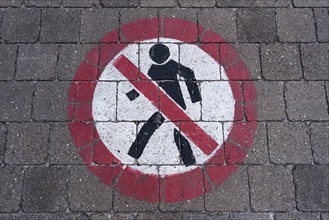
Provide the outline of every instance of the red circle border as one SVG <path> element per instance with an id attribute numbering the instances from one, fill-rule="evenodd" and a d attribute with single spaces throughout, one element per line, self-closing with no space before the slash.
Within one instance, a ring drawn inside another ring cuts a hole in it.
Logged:
<path id="1" fill-rule="evenodd" d="M 95 46 L 86 56 L 85 60 L 81 63 L 73 79 L 74 82 L 70 86 L 68 98 L 69 103 L 68 107 L 69 129 L 75 145 L 89 170 L 105 184 L 109 186 L 114 185 L 117 190 L 124 195 L 148 202 L 154 203 L 159 202 L 175 202 L 192 199 L 198 197 L 220 185 L 233 174 L 237 168 L 236 164 L 241 164 L 252 146 L 257 127 L 257 98 L 255 84 L 251 81 L 251 74 L 236 50 L 226 43 L 221 36 L 194 23 L 180 19 L 164 18 L 160 23 L 158 18 L 148 18 L 129 23 L 121 27 L 121 32 L 126 38 L 118 44 L 118 30 L 111 31 L 99 41 L 99 45 Z M 224 67 L 236 102 L 235 105 L 234 122 L 228 137 L 214 156 L 207 161 L 203 169 L 199 167 L 190 171 L 181 174 L 167 175 L 162 179 L 159 175 L 145 174 L 124 165 L 109 151 L 100 139 L 93 122 L 92 109 L 93 94 L 99 77 L 106 65 L 121 51 L 130 43 L 142 41 L 159 37 L 160 25 L 163 25 L 163 37 L 176 39 L 188 43 L 202 42 L 198 46 Z M 244 121 L 244 112 L 247 117 Z M 196 36 L 201 36 L 198 40 Z"/>

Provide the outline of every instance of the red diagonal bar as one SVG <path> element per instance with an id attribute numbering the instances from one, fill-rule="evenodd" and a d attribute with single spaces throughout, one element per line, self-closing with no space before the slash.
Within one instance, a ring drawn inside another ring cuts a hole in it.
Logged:
<path id="1" fill-rule="evenodd" d="M 186 136 L 190 140 L 200 148 L 206 155 L 210 155 L 215 149 L 218 145 L 216 141 L 203 130 L 197 123 L 193 122 L 191 118 L 173 101 L 161 90 L 159 92 L 161 108 L 161 112 L 163 112 L 169 120 L 173 122 L 178 128 L 180 122 L 181 124 L 180 129 Z M 153 82 L 149 81 L 136 81 L 136 72 L 138 69 L 128 58 L 123 55 L 121 55 L 114 61 L 113 65 L 131 82 L 133 86 L 141 92 L 144 96 L 150 100 L 153 105 L 159 108 L 158 101 L 158 88 Z M 148 79 L 144 73 L 139 72 L 141 79 Z"/>

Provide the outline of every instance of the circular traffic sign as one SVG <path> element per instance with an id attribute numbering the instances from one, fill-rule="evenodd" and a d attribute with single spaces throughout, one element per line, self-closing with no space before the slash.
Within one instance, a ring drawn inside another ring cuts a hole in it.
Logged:
<path id="1" fill-rule="evenodd" d="M 185 33 L 194 31 L 196 24 L 185 20 L 166 18 L 162 21 L 163 29 L 163 37 L 158 37 L 157 19 L 144 19 L 124 25 L 121 29 L 126 42 L 114 43 L 117 31 L 112 31 L 100 40 L 100 44 L 91 50 L 79 67 L 69 91 L 69 116 L 72 120 L 69 125 L 73 140 L 89 169 L 107 185 L 112 186 L 125 195 L 149 202 L 174 202 L 196 198 L 218 186 L 238 168 L 234 165 L 241 163 L 251 147 L 257 126 L 256 91 L 253 82 L 247 81 L 242 84 L 241 80 L 250 80 L 250 73 L 238 53 L 217 34 L 199 27 L 203 31 L 200 41 L 206 40 L 208 43 L 191 44 L 191 36 Z M 210 43 L 213 42 L 223 42 L 222 44 Z"/>

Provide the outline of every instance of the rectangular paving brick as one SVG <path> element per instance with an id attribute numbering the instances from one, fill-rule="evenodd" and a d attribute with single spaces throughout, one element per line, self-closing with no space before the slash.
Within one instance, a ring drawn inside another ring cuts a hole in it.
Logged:
<path id="1" fill-rule="evenodd" d="M 119 26 L 119 10 L 115 9 L 86 9 L 82 11 L 81 20 L 81 41 L 86 42 L 98 42 L 105 34 L 118 28 Z"/>
<path id="2" fill-rule="evenodd" d="M 248 174 L 249 174 L 250 193 L 251 201 L 251 210 L 256 212 L 261 211 L 283 211 L 285 212 L 293 210 L 295 206 L 294 189 L 291 167 L 286 166 L 272 165 L 268 165 L 266 166 L 249 166 Z"/>
<path id="3" fill-rule="evenodd" d="M 0 82 L 0 103 L 4 103 L 3 104 L 0 109 L 0 121 L 25 121 L 30 120 L 31 114 L 32 95 L 34 90 L 34 85 L 29 82 Z"/>
<path id="4" fill-rule="evenodd" d="M 268 125 L 268 135 L 270 162 L 277 164 L 311 164 L 313 161 L 312 155 L 311 144 L 309 138 L 309 132 L 308 128 L 306 124 L 297 122 L 293 123 L 269 122 Z"/>
<path id="5" fill-rule="evenodd" d="M 320 213 L 307 213 L 299 212 L 296 212 L 292 213 L 277 213 L 273 216 L 275 216 L 275 220 L 285 220 L 289 219 L 304 220 L 320 220 Z"/>
<path id="6" fill-rule="evenodd" d="M 67 208 L 67 201 L 66 197 L 67 189 L 67 183 L 69 174 L 69 170 L 65 167 L 47 166 L 33 166 L 35 167 L 30 167 L 26 170 L 24 183 L 22 208 L 24 212 L 57 212 L 61 211 L 64 212 Z"/>
<path id="7" fill-rule="evenodd" d="M 27 6 L 44 7 L 60 7 L 61 3 L 61 0 L 25 0 L 24 3 Z"/>
<path id="8" fill-rule="evenodd" d="M 99 6 L 99 0 L 78 0 L 80 1 L 72 0 L 64 0 L 63 3 L 64 7 L 95 7 Z"/>
<path id="9" fill-rule="evenodd" d="M 316 164 L 329 164 L 329 123 L 327 122 L 313 122 L 310 126 L 310 130 L 312 147 L 314 159 Z"/>
<path id="10" fill-rule="evenodd" d="M 286 7 L 291 6 L 291 0 L 278 0 L 274 1 L 262 0 L 216 0 L 216 4 L 219 7 Z"/>
<path id="11" fill-rule="evenodd" d="M 0 214 L 0 219 L 3 220 L 50 220 L 88 220 L 90 219 L 87 214 L 83 213 L 36 213 L 37 214 L 30 213 L 26 213 L 21 212 L 21 213 L 4 214 Z"/>
<path id="12" fill-rule="evenodd" d="M 26 123 L 12 123 L 8 126 L 7 149 L 5 155 L 5 163 L 12 164 L 42 164 L 46 163 L 48 152 L 47 153 L 48 144 L 49 124 L 43 123 L 28 122 Z"/>
<path id="13" fill-rule="evenodd" d="M 288 82 L 286 85 L 285 97 L 287 104 L 287 112 L 289 119 L 295 121 L 302 120 L 300 121 L 315 120 L 328 120 L 329 118 L 328 111 L 328 107 L 325 95 L 325 88 L 323 82 L 315 82 L 309 81 L 311 82 Z"/>
<path id="14" fill-rule="evenodd" d="M 0 34 L 3 39 L 8 42 L 35 42 L 39 36 L 40 22 L 41 11 L 38 9 L 25 8 L 27 9 L 8 9 L 3 12 L 2 26 Z"/>
<path id="15" fill-rule="evenodd" d="M 315 10 L 314 8 L 314 13 L 316 24 L 317 37 L 319 42 L 329 42 L 329 9 L 323 8 L 316 8 Z"/>
<path id="16" fill-rule="evenodd" d="M 235 172 L 232 176 L 216 189 L 211 189 L 213 190 L 205 195 L 205 205 L 206 211 L 221 211 L 219 212 L 228 211 L 246 211 L 250 209 L 249 200 L 248 178 L 247 173 L 247 167 L 240 167 L 240 169 Z"/>
<path id="17" fill-rule="evenodd" d="M 177 6 L 177 1 L 175 0 L 165 0 L 167 1 L 159 0 L 142 0 L 140 1 L 141 7 L 160 7 L 158 8 L 165 7 L 173 7 Z"/>
<path id="18" fill-rule="evenodd" d="M 17 63 L 17 67 L 16 80 L 51 80 L 55 78 L 56 65 L 57 59 L 57 54 L 58 46 L 50 44 L 28 44 L 24 45 L 20 45 L 18 53 Z"/>
<path id="19" fill-rule="evenodd" d="M 178 4 L 182 7 L 214 7 L 216 2 L 214 1 L 216 0 L 178 0 Z"/>
<path id="20" fill-rule="evenodd" d="M 79 41 L 80 21 L 80 10 L 76 9 L 44 9 L 42 15 L 42 23 L 40 41 L 43 42 L 75 42 Z"/>
<path id="21" fill-rule="evenodd" d="M 154 212 L 152 213 L 139 213 L 137 216 L 136 220 L 144 220 L 148 219 L 166 220 L 181 220 L 182 218 L 182 214 L 180 213 L 166 213 L 158 212 Z"/>
<path id="22" fill-rule="evenodd" d="M 100 0 L 103 7 L 138 7 L 139 5 L 139 0 Z"/>
<path id="23" fill-rule="evenodd" d="M 0 166 L 0 187 L 1 185 L 0 192 L 0 212 L 18 212 L 20 209 L 21 195 L 22 191 L 23 179 L 23 168 L 18 166 Z M 1 215 L 0 218 L 1 220 Z"/>
<path id="24" fill-rule="evenodd" d="M 237 213 L 231 212 L 227 212 L 209 213 L 211 212 L 205 213 L 195 213 L 192 212 L 188 213 L 183 213 L 183 220 L 201 220 L 199 219 L 206 220 L 252 220 L 273 220 L 273 218 L 271 214 L 265 213 L 257 213 L 245 212 Z"/>
<path id="25" fill-rule="evenodd" d="M 17 51 L 17 47 L 16 45 L 2 44 L 0 46 L 0 80 L 13 80 L 15 75 L 16 67 L 15 68 L 16 63 Z M 1 18 L 1 14 L 0 16 Z"/>
<path id="26" fill-rule="evenodd" d="M 195 211 L 203 211 L 205 210 L 204 205 L 204 196 L 200 196 L 202 197 L 192 199 L 190 200 L 173 203 L 160 203 L 159 207 L 160 211 L 165 212 L 179 212 L 186 211 L 184 212 Z M 202 181 L 201 179 L 200 181 Z"/>
<path id="27" fill-rule="evenodd" d="M 75 144 L 73 143 L 71 135 L 69 131 L 69 127 L 68 123 L 63 122 L 65 123 L 56 123 L 51 125 L 50 134 L 49 160 L 50 164 L 82 164 L 83 162 L 80 158 L 80 157 L 76 148 Z"/>
<path id="28" fill-rule="evenodd" d="M 69 82 L 60 82 L 40 82 L 36 84 L 36 88 L 33 99 L 33 118 L 38 121 L 63 121 L 68 120 L 67 112 L 68 96 Z"/>
<path id="29" fill-rule="evenodd" d="M 267 139 L 266 124 L 264 123 L 260 123 L 259 121 L 258 125 L 253 143 L 252 147 L 249 151 L 243 163 L 244 164 L 268 164 L 269 162 Z"/>
<path id="30" fill-rule="evenodd" d="M 293 3 L 295 7 L 329 7 L 329 2 L 326 0 L 293 0 Z"/>
<path id="31" fill-rule="evenodd" d="M 297 80 L 302 78 L 303 76 L 301 63 L 299 49 L 298 45 L 286 44 L 281 44 L 275 43 L 277 44 L 267 44 L 261 46 L 261 50 L 262 70 L 264 78 L 268 80 L 292 80 L 296 79 Z"/>
<path id="32" fill-rule="evenodd" d="M 104 184 L 98 179 L 84 166 L 71 166 L 70 171 L 69 187 L 68 196 L 69 206 L 70 210 L 75 211 L 95 211 L 99 212 L 104 211 L 112 211 L 112 188 Z"/>
<path id="33" fill-rule="evenodd" d="M 132 220 L 136 219 L 136 217 L 137 213 L 101 213 L 97 214 L 93 214 L 91 217 L 91 220 Z"/>
<path id="34" fill-rule="evenodd" d="M 6 144 L 8 130 L 7 132 L 7 125 L 5 124 L 0 124 L 0 155 L 3 155 L 5 152 Z"/>
<path id="35" fill-rule="evenodd" d="M 315 28 L 313 14 L 311 9 L 277 9 L 276 14 L 278 34 L 278 37 L 281 42 L 312 42 L 316 41 Z"/>
<path id="36" fill-rule="evenodd" d="M 293 170 L 294 180 L 296 186 L 297 202 L 297 206 L 298 210 L 303 211 L 329 211 L 329 167 L 326 165 L 318 165 L 316 166 L 306 165 L 295 166 L 297 167 Z"/>
<path id="37" fill-rule="evenodd" d="M 0 1 L 0 7 L 18 7 L 22 5 L 23 0 L 4 0 Z"/>
<path id="38" fill-rule="evenodd" d="M 200 11 L 198 14 L 198 19 L 199 25 L 202 25 L 206 30 L 209 29 L 215 32 L 225 39 L 226 42 L 236 42 L 237 38 L 237 31 L 236 22 L 237 10 L 235 9 L 207 9 Z M 203 42 L 216 42 L 216 41 L 208 39 L 202 39 L 202 34 L 200 37 L 200 41 Z"/>
<path id="39" fill-rule="evenodd" d="M 94 46 L 95 45 L 89 44 L 64 44 L 59 46 L 59 56 L 57 64 L 57 76 L 59 80 L 72 80 L 77 71 L 80 64 L 85 58 L 87 54 Z M 86 78 L 86 80 L 91 79 L 93 74 L 91 73 L 89 78 Z"/>
<path id="40" fill-rule="evenodd" d="M 285 111 L 283 92 L 283 82 L 257 81 L 255 83 L 257 94 L 258 116 L 258 120 L 262 121 L 269 120 L 282 120 L 286 118 Z M 247 92 L 248 84 L 247 82 L 243 85 L 245 92 Z M 248 112 L 246 112 L 247 118 L 252 118 L 252 116 L 248 115 Z"/>
<path id="41" fill-rule="evenodd" d="M 243 42 L 274 42 L 276 39 L 275 15 L 275 11 L 272 9 L 262 9 L 254 8 L 252 9 L 239 9 L 238 12 L 237 22 L 238 28 L 238 41 Z"/>
<path id="42" fill-rule="evenodd" d="M 329 44 L 302 44 L 301 47 L 301 51 L 305 78 L 311 80 L 329 80 L 329 76 L 328 72 L 329 66 Z"/>

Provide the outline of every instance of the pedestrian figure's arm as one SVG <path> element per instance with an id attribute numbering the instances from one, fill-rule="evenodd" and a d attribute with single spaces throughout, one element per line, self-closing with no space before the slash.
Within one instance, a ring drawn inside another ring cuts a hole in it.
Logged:
<path id="1" fill-rule="evenodd" d="M 197 83 L 195 77 L 193 70 L 189 68 L 182 65 L 180 65 L 179 70 L 179 76 L 183 77 L 185 80 L 186 85 L 190 96 L 191 98 L 192 103 L 194 103 L 202 100 L 201 97 L 200 91 Z"/>

